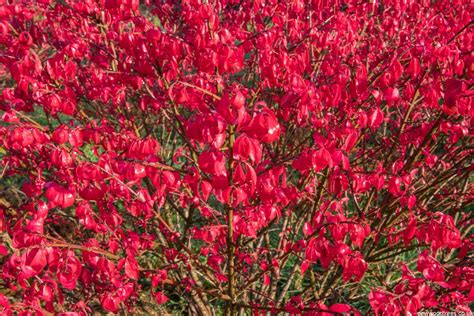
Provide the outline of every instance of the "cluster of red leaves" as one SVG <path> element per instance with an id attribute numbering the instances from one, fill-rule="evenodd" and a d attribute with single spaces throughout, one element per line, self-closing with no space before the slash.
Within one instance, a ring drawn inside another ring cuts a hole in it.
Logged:
<path id="1" fill-rule="evenodd" d="M 238 311 L 304 313 L 315 315 L 367 312 L 369 305 L 377 316 L 431 310 L 467 311 L 474 298 L 474 272 L 470 258 L 473 248 L 469 233 L 473 220 L 467 210 L 472 201 L 472 102 L 473 54 L 472 11 L 467 0 L 335 1 L 137 0 L 2 0 L 0 6 L 1 148 L 1 180 L 17 184 L 18 202 L 2 195 L 0 213 L 0 308 L 4 314 L 41 315 L 57 312 L 63 315 L 85 315 L 93 312 L 144 311 L 144 306 L 163 304 L 174 310 L 180 302 L 191 313 L 209 315 L 222 308 L 232 315 Z"/>

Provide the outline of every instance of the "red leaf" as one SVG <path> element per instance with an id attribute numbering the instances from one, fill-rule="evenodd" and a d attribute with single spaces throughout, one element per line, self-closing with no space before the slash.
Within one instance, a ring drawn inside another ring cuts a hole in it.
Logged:
<path id="1" fill-rule="evenodd" d="M 313 229 L 310 223 L 309 222 L 305 222 L 303 226 L 303 233 L 305 236 L 309 236 L 313 233 Z"/>
<path id="2" fill-rule="evenodd" d="M 154 294 L 155 299 L 157 302 L 157 303 L 161 305 L 162 304 L 166 303 L 169 299 L 165 294 L 159 291 Z"/>
<path id="3" fill-rule="evenodd" d="M 203 171 L 212 175 L 219 176 L 227 176 L 226 161 L 222 153 L 217 151 L 206 151 L 199 156 L 198 161 L 199 166 Z"/>
<path id="4" fill-rule="evenodd" d="M 0 245 L 0 255 L 3 256 L 7 256 L 9 251 L 8 252 L 8 248 L 6 246 L 2 245 Z"/>
<path id="5" fill-rule="evenodd" d="M 138 279 L 139 276 L 138 265 L 135 258 L 129 256 L 125 261 L 124 267 L 125 273 L 129 278 L 134 279 Z"/>
<path id="6" fill-rule="evenodd" d="M 301 265 L 301 270 L 300 268 L 301 275 L 304 275 L 306 271 L 310 266 L 310 262 L 308 260 L 304 260 Z"/>
<path id="7" fill-rule="evenodd" d="M 330 307 L 331 312 L 332 311 L 338 313 L 346 313 L 352 310 L 351 306 L 350 306 L 346 304 L 335 304 Z"/>
<path id="8" fill-rule="evenodd" d="M 105 293 L 101 298 L 101 304 L 106 311 L 109 311 L 114 313 L 118 312 L 118 310 L 119 306 L 122 301 L 117 295 L 110 293 Z"/>
<path id="9" fill-rule="evenodd" d="M 47 263 L 47 256 L 46 258 L 47 253 L 45 249 L 39 248 L 31 248 L 26 251 L 22 256 L 22 269 L 23 275 L 27 278 L 37 275 L 44 269 Z"/>
<path id="10" fill-rule="evenodd" d="M 378 129 L 378 128 L 382 123 L 384 119 L 384 115 L 380 108 L 375 108 L 377 109 L 373 110 L 371 114 L 370 113 L 369 123 L 368 123 L 370 128 L 373 129 Z"/>
<path id="11" fill-rule="evenodd" d="M 55 183 L 50 183 L 46 191 L 45 195 L 53 206 L 53 207 L 58 206 L 62 208 L 66 208 L 72 206 L 75 201 L 75 191 L 73 190 L 67 189 L 60 185 Z"/>
<path id="12" fill-rule="evenodd" d="M 58 279 L 62 286 L 67 289 L 72 290 L 76 287 L 77 282 L 80 276 L 82 268 L 82 263 L 77 259 L 72 251 L 68 251 L 66 257 L 59 267 Z"/>
<path id="13" fill-rule="evenodd" d="M 270 281 L 270 277 L 266 274 L 264 274 L 264 277 L 263 284 L 268 286 L 269 285 L 271 280 Z"/>
<path id="14" fill-rule="evenodd" d="M 251 136 L 260 140 L 266 143 L 271 143 L 275 141 L 279 138 L 280 134 L 280 126 L 273 112 L 269 108 L 264 108 L 261 113 L 257 114 L 251 121 L 248 127 L 248 131 Z"/>
<path id="15" fill-rule="evenodd" d="M 395 88 L 387 88 L 384 93 L 384 97 L 385 99 L 388 103 L 392 103 L 397 100 L 398 100 L 400 95 L 399 94 L 399 90 Z"/>

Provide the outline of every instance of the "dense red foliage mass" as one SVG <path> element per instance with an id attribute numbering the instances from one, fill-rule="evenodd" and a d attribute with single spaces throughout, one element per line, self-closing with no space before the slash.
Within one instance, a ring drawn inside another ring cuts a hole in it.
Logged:
<path id="1" fill-rule="evenodd" d="M 348 312 L 394 315 L 424 311 L 467 311 L 474 298 L 472 258 L 472 187 L 469 176 L 472 170 L 473 58 L 472 8 L 467 0 L 314 0 L 310 1 L 164 0 L 0 0 L 0 107 L 2 118 L 0 129 L 0 174 L 3 192 L 0 201 L 0 310 L 7 315 L 82 315 L 98 312 L 225 314 L 279 312 L 327 315 Z"/>

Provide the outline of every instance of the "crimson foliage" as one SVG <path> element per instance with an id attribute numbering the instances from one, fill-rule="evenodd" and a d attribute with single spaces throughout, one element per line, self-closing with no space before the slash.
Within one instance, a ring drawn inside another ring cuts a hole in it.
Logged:
<path id="1" fill-rule="evenodd" d="M 2 0 L 0 7 L 1 144 L 0 273 L 0 308 L 5 314 L 36 315 L 82 315 L 98 312 L 225 314 L 279 312 L 327 315 L 347 312 L 389 315 L 430 310 L 467 312 L 474 297 L 471 236 L 472 216 L 468 211 L 472 201 L 472 88 L 474 70 L 472 21 L 469 0 L 287 1 L 185 0 L 181 1 L 95 0 Z"/>

